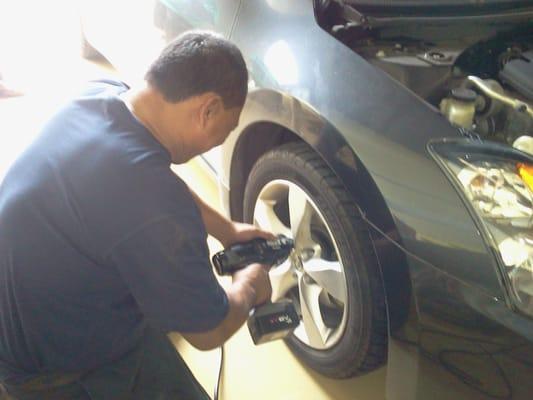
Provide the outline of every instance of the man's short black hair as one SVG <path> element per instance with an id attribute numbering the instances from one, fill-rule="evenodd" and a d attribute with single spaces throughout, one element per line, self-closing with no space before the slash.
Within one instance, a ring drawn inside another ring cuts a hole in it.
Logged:
<path id="1" fill-rule="evenodd" d="M 197 95 L 208 92 L 213 92 L 221 96 L 225 109 L 243 105 L 247 94 L 247 88 L 248 74 L 244 60 L 240 51 L 234 44 L 214 33 L 203 31 L 189 31 L 179 36 L 164 48 L 160 55 L 149 68 L 145 76 L 147 82 L 161 92 L 166 100 L 172 102 L 178 102 Z"/>

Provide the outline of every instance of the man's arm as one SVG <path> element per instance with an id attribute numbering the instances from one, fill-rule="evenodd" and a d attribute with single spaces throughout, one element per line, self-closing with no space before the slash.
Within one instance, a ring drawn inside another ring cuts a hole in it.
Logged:
<path id="1" fill-rule="evenodd" d="M 242 270 L 236 272 L 233 276 L 233 282 L 230 288 L 225 289 L 227 295 L 229 306 L 229 310 L 224 320 L 215 328 L 207 332 L 195 333 L 183 333 L 182 336 L 192 345 L 200 350 L 210 350 L 220 346 L 234 334 L 244 323 L 248 318 L 250 310 L 256 305 L 262 304 L 269 300 L 271 295 L 271 287 L 267 269 L 263 266 L 259 264 L 253 264 Z"/>
<path id="2" fill-rule="evenodd" d="M 191 189 L 190 190 L 193 198 L 200 210 L 202 219 L 208 233 L 220 241 L 226 247 L 225 241 L 228 236 L 231 236 L 231 230 L 233 230 L 233 225 L 232 221 L 226 218 L 216 210 L 210 206 L 203 200 Z"/>
<path id="3" fill-rule="evenodd" d="M 227 340 L 242 326 L 249 316 L 249 312 L 254 306 L 262 304 L 271 299 L 271 286 L 268 274 L 269 267 L 258 264 L 252 264 L 246 268 L 233 274 L 233 284 L 225 290 L 228 300 L 229 310 L 224 320 L 215 328 L 207 332 L 195 333 L 182 333 L 183 337 L 192 345 L 200 350 L 209 350 L 220 346 Z M 275 237 L 272 233 L 262 230 L 252 225 L 234 222 L 225 217 L 201 199 L 194 191 L 190 189 L 194 200 L 198 206 L 207 232 L 220 241 L 225 248 L 234 243 L 247 241 L 259 237 L 267 239 L 274 239 Z"/>
<path id="4" fill-rule="evenodd" d="M 267 239 L 273 239 L 276 237 L 272 233 L 262 230 L 252 225 L 240 223 L 232 221 L 225 217 L 205 202 L 190 188 L 193 197 L 200 210 L 204 224 L 208 233 L 220 241 L 225 248 L 234 243 L 247 241 L 259 237 Z"/>

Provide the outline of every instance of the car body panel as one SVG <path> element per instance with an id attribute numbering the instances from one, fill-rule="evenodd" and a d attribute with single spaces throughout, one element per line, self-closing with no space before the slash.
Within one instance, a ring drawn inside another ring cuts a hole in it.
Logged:
<path id="1" fill-rule="evenodd" d="M 504 298 L 496 267 L 460 198 L 426 149 L 427 142 L 433 138 L 460 135 L 443 117 L 417 97 L 327 34 L 315 24 L 310 1 L 292 1 L 291 12 L 282 13 L 271 7 L 271 2 L 243 4 L 232 38 L 245 54 L 252 78 L 258 87 L 271 87 L 287 96 L 264 91 L 251 92 L 240 125 L 226 142 L 224 153 L 233 154 L 231 148 L 240 134 L 251 123 L 266 119 L 284 126 L 303 137 L 311 146 L 315 148 L 341 177 L 347 187 L 358 185 L 350 178 L 354 169 L 342 162 L 342 145 L 346 144 L 369 172 L 389 208 L 402 239 L 400 243 L 408 251 L 444 270 L 452 271 L 458 278 L 499 298 Z M 286 65 L 291 58 L 294 64 L 291 68 L 298 72 L 290 85 L 280 81 L 278 74 L 281 69 L 275 62 Z M 281 56 L 272 56 L 272 47 L 283 40 L 285 44 Z M 310 110 L 320 110 L 312 117 Z M 332 140 L 336 132 L 340 140 Z M 229 184 L 227 173 L 223 180 Z M 304 31 L 299 36 L 294 31 Z M 230 171 L 226 163 L 224 171 Z"/>
<path id="2" fill-rule="evenodd" d="M 533 384 L 529 377 L 533 371 L 532 321 L 510 310 L 505 303 L 476 290 L 442 271 L 429 267 L 418 260 L 410 259 L 409 265 L 413 284 L 413 299 L 405 324 L 394 332 L 390 341 L 386 396 L 387 400 L 422 399 L 429 398 L 437 400 L 452 399 L 529 399 L 533 390 Z"/>
<path id="3" fill-rule="evenodd" d="M 372 198 L 365 199 L 365 189 L 375 184 L 393 219 L 393 226 L 380 226 L 379 219 L 373 220 L 386 236 L 371 228 L 386 287 L 391 335 L 387 399 L 438 398 L 484 398 L 512 393 L 515 398 L 526 398 L 531 388 L 521 380 L 532 371 L 528 363 L 511 357 L 517 346 L 528 352 L 531 320 L 515 313 L 508 305 L 497 263 L 457 192 L 428 153 L 427 144 L 430 139 L 461 136 L 436 110 L 323 31 L 315 22 L 310 1 L 294 1 L 287 7 L 274 0 L 242 4 L 231 39 L 241 48 L 249 66 L 254 86 L 263 88 L 250 93 L 240 125 L 225 144 L 224 154 L 231 155 L 239 138 L 251 125 L 267 120 L 291 130 L 313 147 L 338 175 L 369 218 L 373 217 Z M 470 365 L 441 359 L 443 354 L 466 354 L 475 361 Z M 224 184 L 230 186 L 231 161 L 228 156 L 224 170 Z M 487 337 L 498 342 L 496 347 L 486 349 L 476 341 Z M 426 330 L 442 338 L 429 347 Z M 484 368 L 487 359 L 496 359 L 490 368 Z M 404 367 L 413 364 L 412 371 Z"/>

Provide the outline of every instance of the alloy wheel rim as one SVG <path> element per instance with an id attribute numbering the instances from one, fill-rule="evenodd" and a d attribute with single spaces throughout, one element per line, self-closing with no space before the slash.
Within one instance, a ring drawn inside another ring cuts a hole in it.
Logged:
<path id="1" fill-rule="evenodd" d="M 338 247 L 331 230 L 315 203 L 307 193 L 295 183 L 281 179 L 268 182 L 260 192 L 254 208 L 254 223 L 261 228 L 290 237 L 295 240 L 295 248 L 288 259 L 282 264 L 271 269 L 270 274 L 273 291 L 272 300 L 276 301 L 287 297 L 293 299 L 301 317 L 300 325 L 295 329 L 294 334 L 300 341 L 312 348 L 319 350 L 329 349 L 339 342 L 345 329 L 347 317 L 347 285 L 342 262 L 339 256 Z"/>

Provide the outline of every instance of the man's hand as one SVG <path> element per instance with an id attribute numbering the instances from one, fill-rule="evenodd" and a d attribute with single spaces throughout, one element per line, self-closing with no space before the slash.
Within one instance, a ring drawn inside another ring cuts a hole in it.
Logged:
<path id="1" fill-rule="evenodd" d="M 263 238 L 268 240 L 272 240 L 276 239 L 276 235 L 270 232 L 261 229 L 253 225 L 247 224 L 246 223 L 232 222 L 231 228 L 229 230 L 221 241 L 222 245 L 226 248 L 233 244 L 237 243 L 246 242 L 256 238 Z"/>
<path id="2" fill-rule="evenodd" d="M 255 293 L 254 299 L 252 302 L 251 306 L 254 306 L 262 304 L 270 300 L 272 292 L 271 284 L 268 273 L 270 266 L 254 263 L 243 269 L 235 272 L 233 275 L 233 283 L 238 284 L 249 285 Z"/>
<path id="3" fill-rule="evenodd" d="M 227 295 L 229 306 L 229 310 L 225 319 L 215 328 L 205 332 L 195 332 L 183 333 L 183 335 L 190 344 L 201 350 L 210 350 L 221 345 L 242 326 L 243 323 L 248 319 L 249 313 L 252 308 L 263 304 L 270 300 L 272 291 L 268 273 L 269 266 L 258 264 L 252 264 L 247 267 L 234 273 L 232 286 L 225 289 Z"/>

